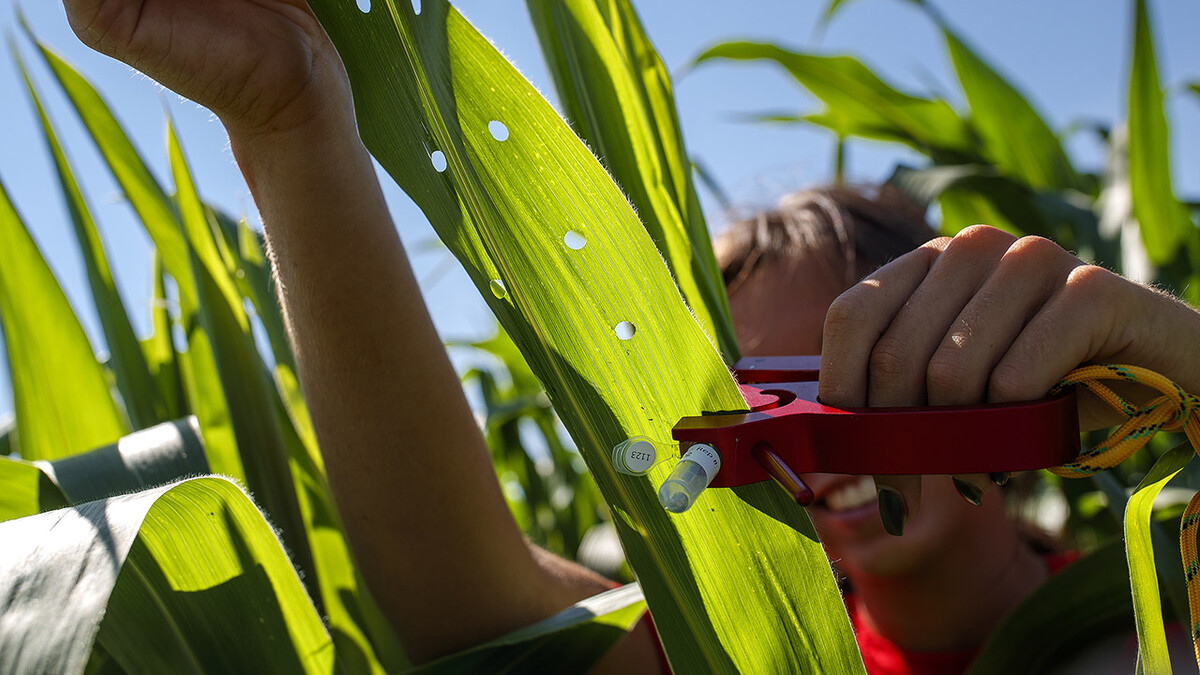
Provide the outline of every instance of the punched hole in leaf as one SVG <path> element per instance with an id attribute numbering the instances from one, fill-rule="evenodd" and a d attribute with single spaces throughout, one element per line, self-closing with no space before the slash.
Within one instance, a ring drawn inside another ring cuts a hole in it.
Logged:
<path id="1" fill-rule="evenodd" d="M 420 15 L 422 9 L 422 5 L 421 0 L 412 0 L 412 4 L 413 10 L 415 15 Z"/>
<path id="2" fill-rule="evenodd" d="M 371 0 L 356 0 L 357 7 L 361 12 L 365 13 L 369 13 L 371 8 Z"/>
<path id="3" fill-rule="evenodd" d="M 497 120 L 493 120 L 488 123 L 488 130 L 493 138 L 498 141 L 506 141 L 509 137 L 509 131 L 503 123 Z"/>
<path id="4" fill-rule="evenodd" d="M 448 165 L 448 162 L 443 151 L 438 150 L 431 153 L 430 158 L 433 166 L 437 172 L 441 173 L 445 171 Z"/>
<path id="5" fill-rule="evenodd" d="M 636 327 L 630 321 L 621 321 L 614 327 L 614 331 L 617 337 L 622 340 L 629 340 L 633 338 L 636 332 Z"/>
<path id="6" fill-rule="evenodd" d="M 498 299 L 504 299 L 508 293 L 504 283 L 499 279 L 495 279 L 490 282 L 490 289 L 493 295 Z"/>
<path id="7" fill-rule="evenodd" d="M 564 237 L 564 243 L 569 249 L 578 251 L 586 247 L 587 241 L 583 234 L 574 230 L 569 230 Z"/>

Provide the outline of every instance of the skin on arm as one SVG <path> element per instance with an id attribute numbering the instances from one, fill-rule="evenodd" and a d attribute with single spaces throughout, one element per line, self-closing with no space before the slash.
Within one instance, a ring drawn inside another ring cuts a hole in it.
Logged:
<path id="1" fill-rule="evenodd" d="M 609 587 L 602 577 L 527 544 L 506 507 L 482 436 L 431 321 L 386 206 L 369 156 L 357 135 L 348 80 L 336 52 L 308 6 L 300 0 L 64 0 L 72 26 L 87 45 L 122 60 L 217 114 L 229 132 L 232 148 L 262 215 L 289 332 L 332 487 L 361 571 L 414 661 L 420 662 L 479 643 L 541 619 Z M 655 645 L 644 625 L 618 645 L 598 670 L 656 671 Z"/>

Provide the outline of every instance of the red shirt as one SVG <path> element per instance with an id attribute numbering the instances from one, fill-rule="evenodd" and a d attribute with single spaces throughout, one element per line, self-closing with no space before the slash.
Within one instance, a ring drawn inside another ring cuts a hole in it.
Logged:
<path id="1" fill-rule="evenodd" d="M 873 631 L 861 618 L 856 598 L 853 593 L 847 593 L 844 599 L 867 672 L 871 675 L 959 675 L 967 670 L 978 652 L 978 648 L 969 650 L 949 652 L 923 652 L 906 650 Z M 1048 555 L 1044 557 L 1050 574 L 1054 574 L 1068 563 L 1078 558 L 1078 553 L 1072 553 Z"/>

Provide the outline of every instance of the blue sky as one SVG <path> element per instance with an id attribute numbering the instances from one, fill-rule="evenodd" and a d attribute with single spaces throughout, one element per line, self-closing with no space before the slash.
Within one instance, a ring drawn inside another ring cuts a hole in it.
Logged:
<path id="1" fill-rule="evenodd" d="M 633 0 L 670 71 L 680 74 L 703 47 L 729 39 L 769 40 L 800 49 L 854 54 L 901 88 L 916 93 L 942 95 L 958 106 L 962 102 L 940 39 L 927 17 L 900 0 L 858 0 L 847 4 L 819 40 L 813 29 L 825 3 L 790 0 Z M 1057 130 L 1081 118 L 1110 124 L 1123 118 L 1133 0 L 1072 0 L 951 3 L 936 2 L 951 24 L 990 62 L 1015 81 Z M 831 177 L 833 146 L 830 135 L 814 128 L 753 125 L 735 120 L 736 114 L 757 111 L 815 111 L 818 105 L 778 70 L 763 64 L 705 64 L 675 81 L 678 104 L 690 153 L 705 164 L 744 210 L 771 205 L 784 192 Z M 165 91 L 132 70 L 83 47 L 69 31 L 59 1 L 38 0 L 22 6 L 33 29 L 97 83 L 159 177 L 167 183 L 163 110 L 173 115 L 205 198 L 230 212 L 255 217 L 250 196 L 230 155 L 224 131 L 210 113 Z M 98 350 L 103 346 L 54 172 L 11 57 L 0 57 L 0 177 L 38 241 Z M 20 49 L 30 61 L 101 228 L 123 297 L 140 333 L 149 329 L 149 244 L 76 121 L 22 37 Z M 1200 148 L 1200 97 L 1177 93 L 1182 82 L 1200 80 L 1200 4 L 1150 0 L 1161 74 L 1169 89 L 1168 114 L 1172 127 L 1174 181 L 1177 194 L 1200 199 L 1200 162 L 1183 148 Z M 446 339 L 487 335 L 493 324 L 479 296 L 447 253 L 425 246 L 434 236 L 420 211 L 384 176 L 385 190 L 402 237 L 410 251 L 437 326 Z M 553 90 L 521 0 L 458 0 L 453 2 L 553 102 Z M 885 179 L 896 162 L 916 159 L 892 146 L 858 141 L 849 147 L 848 166 L 851 178 L 870 182 Z M 1102 158 L 1097 141 L 1081 133 L 1067 143 L 1073 158 L 1084 169 L 1098 167 Z M 0 0 L 0 30 L 17 35 L 14 0 Z M 0 359 L 0 416 L 13 409 L 7 371 Z M 711 226 L 719 230 L 725 220 L 710 196 L 702 195 Z"/>

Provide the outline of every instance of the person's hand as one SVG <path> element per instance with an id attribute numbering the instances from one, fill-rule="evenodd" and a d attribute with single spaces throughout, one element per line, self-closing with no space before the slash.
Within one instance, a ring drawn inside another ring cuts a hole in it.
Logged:
<path id="1" fill-rule="evenodd" d="M 69 22 L 82 41 L 97 50 L 125 62 L 179 94 L 211 109 L 222 121 L 232 136 L 251 137 L 291 131 L 324 116 L 338 115 L 342 122 L 352 121 L 348 81 L 332 44 L 304 0 L 64 0 Z"/>
<path id="2" fill-rule="evenodd" d="M 824 328 L 820 390 L 821 401 L 837 407 L 950 405 L 1013 402 L 1042 398 L 1069 371 L 1084 363 L 1126 363 L 1157 371 L 1193 393 L 1200 390 L 1200 314 L 1168 295 L 1140 286 L 1100 267 L 1085 264 L 1052 242 L 1039 237 L 1016 238 L 998 229 L 974 225 L 952 238 L 939 238 L 890 263 L 839 297 L 829 309 Z M 876 477 L 882 512 L 891 532 L 920 507 L 920 477 Z M 1085 430 L 1110 426 L 1122 420 L 1093 396 L 1080 396 L 1080 423 Z M 964 497 L 980 499 L 993 485 L 987 476 L 960 476 L 958 486 Z M 963 438 L 964 451 L 969 451 L 970 438 Z"/>

